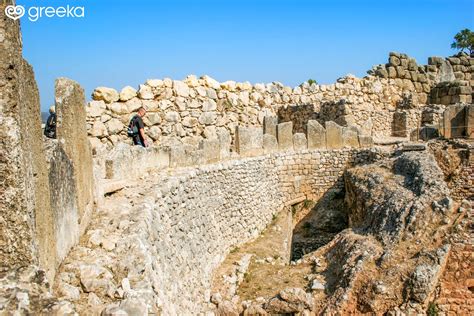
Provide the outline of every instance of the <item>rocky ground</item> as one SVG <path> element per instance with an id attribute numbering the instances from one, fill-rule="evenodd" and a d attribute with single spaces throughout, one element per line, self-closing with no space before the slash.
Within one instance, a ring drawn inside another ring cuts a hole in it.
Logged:
<path id="1" fill-rule="evenodd" d="M 468 283 L 453 284 L 453 279 L 460 274 L 452 267 L 461 265 L 472 272 L 472 260 L 468 257 L 472 250 L 472 205 L 467 200 L 457 203 L 450 197 L 451 192 L 446 179 L 450 169 L 445 163 L 442 170 L 433 155 L 428 151 L 402 153 L 375 164 L 353 168 L 346 171 L 344 201 L 342 205 L 337 203 L 337 196 L 331 205 L 342 214 L 347 211 L 348 228 L 332 235 L 321 248 L 321 238 L 314 244 L 317 249 L 306 254 L 296 262 L 288 263 L 275 260 L 273 270 L 266 267 L 272 260 L 261 259 L 268 253 L 256 253 L 249 259 L 251 268 L 247 270 L 234 296 L 222 295 L 217 286 L 211 300 L 216 304 L 216 310 L 218 315 L 258 315 L 300 313 L 304 315 L 315 314 L 376 314 L 401 315 L 445 313 L 449 311 L 449 302 L 454 302 L 460 306 L 452 310 L 457 314 L 471 313 L 472 292 Z M 327 220 L 319 218 L 320 230 L 326 222 L 328 232 L 344 225 L 344 215 Z M 316 207 L 302 219 L 315 218 L 319 216 Z M 240 252 L 246 253 L 255 246 L 242 246 Z M 265 238 L 274 238 L 271 233 L 258 242 L 265 245 Z M 457 300 L 447 299 L 452 293 L 456 293 Z M 253 284 L 253 296 L 248 292 L 249 284 Z M 268 231 L 277 230 L 280 224 L 276 223 Z M 237 270 L 241 268 L 239 261 L 234 261 Z M 301 240 L 302 230 L 295 230 Z M 252 280 L 262 272 L 265 276 Z M 339 219 L 339 226 L 334 224 L 334 219 Z M 303 227 L 302 220 L 296 227 Z M 447 265 L 448 260 L 454 261 L 451 265 Z M 260 262 L 261 270 L 255 268 Z M 283 284 L 276 280 L 287 280 Z M 324 198 L 318 204 L 324 204 Z M 462 272 L 468 277 L 469 272 Z"/>

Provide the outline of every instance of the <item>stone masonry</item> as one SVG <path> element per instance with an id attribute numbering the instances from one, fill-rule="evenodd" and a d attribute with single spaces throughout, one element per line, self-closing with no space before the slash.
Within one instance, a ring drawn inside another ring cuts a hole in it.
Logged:
<path id="1" fill-rule="evenodd" d="M 64 141 L 64 149 L 72 164 L 77 184 L 76 189 L 77 203 L 79 211 L 79 220 L 81 231 L 84 232 L 87 226 L 94 205 L 93 188 L 92 155 L 90 145 L 86 136 L 87 135 L 85 122 L 86 120 L 84 91 L 78 83 L 66 78 L 58 78 L 55 83 L 55 100 L 57 116 L 57 138 Z"/>
<path id="2" fill-rule="evenodd" d="M 322 125 L 327 121 L 333 121 L 342 126 L 354 125 L 363 131 L 364 135 L 391 136 L 393 116 L 396 110 L 408 110 L 407 135 L 420 126 L 421 112 L 432 103 L 442 102 L 435 98 L 430 99 L 430 93 L 436 86 L 448 83 L 459 87 L 450 92 L 467 97 L 450 100 L 447 104 L 457 100 L 469 102 L 467 96 L 472 86 L 471 74 L 474 68 L 474 59 L 464 55 L 450 58 L 431 57 L 426 65 L 419 65 L 405 54 L 390 53 L 389 62 L 370 71 L 367 77 L 357 78 L 349 74 L 331 85 L 303 84 L 292 89 L 277 82 L 252 85 L 248 82 L 238 83 L 233 81 L 219 82 L 207 76 L 199 78 L 192 75 L 183 80 L 155 79 L 148 80 L 137 89 L 125 86 L 120 93 L 111 88 L 99 87 L 92 93 L 93 100 L 87 106 L 88 133 L 94 148 L 104 143 L 111 148 L 120 141 L 130 141 L 126 135 L 126 126 L 132 116 L 141 105 L 149 111 L 145 121 L 145 132 L 153 142 L 166 146 L 181 143 L 197 147 L 203 138 L 215 138 L 219 132 L 225 131 L 231 135 L 231 150 L 235 152 L 235 135 L 237 126 L 250 127 L 264 127 L 265 133 L 269 135 L 278 123 L 293 122 L 293 133 L 305 133 L 308 120 L 317 120 Z M 265 117 L 276 117 L 277 121 L 264 121 Z"/>
<path id="3" fill-rule="evenodd" d="M 1 183 L 0 194 L 0 207 L 1 211 L 0 222 L 0 269 L 3 271 L 31 265 L 40 265 L 47 273 L 49 279 L 53 278 L 56 265 L 55 241 L 53 231 L 52 211 L 50 205 L 48 174 L 42 139 L 39 96 L 32 68 L 22 57 L 22 41 L 19 24 L 2 14 L 0 21 L 0 107 L 1 111 L 0 120 L 2 124 L 0 139 L 1 145 L 0 172 Z M 4 12 L 5 7 L 13 1 L 2 1 L 0 5 L 0 12 Z"/>

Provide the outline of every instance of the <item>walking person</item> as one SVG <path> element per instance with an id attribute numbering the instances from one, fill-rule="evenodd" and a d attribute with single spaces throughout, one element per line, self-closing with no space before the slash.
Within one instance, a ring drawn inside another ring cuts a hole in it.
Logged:
<path id="1" fill-rule="evenodd" d="M 132 138 L 134 145 L 139 145 L 144 147 L 148 147 L 148 144 L 145 137 L 144 128 L 144 123 L 142 118 L 146 115 L 146 111 L 144 107 L 140 107 L 136 115 L 134 115 L 130 121 L 128 129 L 128 135 Z"/>
<path id="2" fill-rule="evenodd" d="M 55 139 L 56 137 L 56 119 L 55 106 L 51 106 L 49 110 L 50 115 L 49 116 L 46 122 L 44 130 L 44 134 L 46 137 Z"/>

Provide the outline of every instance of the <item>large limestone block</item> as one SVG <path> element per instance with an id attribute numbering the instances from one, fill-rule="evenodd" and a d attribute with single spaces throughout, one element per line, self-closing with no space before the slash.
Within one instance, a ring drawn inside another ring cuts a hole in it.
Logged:
<path id="1" fill-rule="evenodd" d="M 293 135 L 294 150 L 303 150 L 307 149 L 307 141 L 306 137 L 304 133 L 297 133 Z"/>
<path id="2" fill-rule="evenodd" d="M 264 134 L 263 137 L 263 144 L 264 154 L 271 153 L 278 151 L 278 142 L 275 136 L 270 134 Z"/>
<path id="3" fill-rule="evenodd" d="M 318 121 L 314 120 L 309 120 L 307 124 L 307 136 L 308 148 L 311 149 L 326 148 L 326 131 L 325 129 Z"/>
<path id="4" fill-rule="evenodd" d="M 338 149 L 343 148 L 344 144 L 343 139 L 343 128 L 337 124 L 332 121 L 326 121 L 325 123 L 327 148 L 330 149 Z"/>
<path id="5" fill-rule="evenodd" d="M 293 123 L 291 122 L 284 122 L 286 123 L 281 123 L 277 125 L 277 138 L 279 146 L 279 149 L 283 151 L 289 150 L 293 150 Z"/>
<path id="6" fill-rule="evenodd" d="M 53 212 L 54 230 L 54 234 L 56 242 L 56 252 L 59 261 L 63 260 L 66 256 L 71 248 L 78 242 L 80 234 L 79 221 L 79 211 L 77 203 L 77 185 L 72 162 L 66 154 L 63 148 L 62 143 L 57 140 L 49 139 L 45 142 L 46 156 L 49 166 L 49 173 L 50 199 Z"/>
<path id="7" fill-rule="evenodd" d="M 77 184 L 77 191 L 79 214 L 79 218 L 82 232 L 87 227 L 94 203 L 93 190 L 93 172 L 92 151 L 87 137 L 85 105 L 85 97 L 83 88 L 75 81 L 65 78 L 58 78 L 55 83 L 55 95 L 57 118 L 57 138 L 64 140 L 64 149 L 67 156 L 71 159 Z M 115 132 L 121 124 L 117 121 L 115 126 L 111 129 Z"/>
<path id="8" fill-rule="evenodd" d="M 54 232 L 53 215 L 50 203 L 50 193 L 47 167 L 42 136 L 39 95 L 32 67 L 22 57 L 22 44 L 19 22 L 3 16 L 0 20 L 0 119 L 2 128 L 0 130 L 0 193 L 0 265 L 0 270 L 4 271 L 34 264 L 46 271 L 46 275 L 49 281 L 53 280 L 56 263 L 56 246 Z M 0 3 L 0 12 L 4 12 L 7 5 L 12 5 L 13 1 L 6 0 Z"/>
<path id="9" fill-rule="evenodd" d="M 219 139 L 215 138 L 211 139 L 202 139 L 199 145 L 199 149 L 202 150 L 204 159 L 206 163 L 214 163 L 219 161 L 220 159 L 220 144 Z"/>
<path id="10" fill-rule="evenodd" d="M 469 138 L 473 139 L 474 137 L 474 105 L 472 104 L 466 106 L 466 124 L 465 122 L 466 128 L 466 136 Z"/>
<path id="11" fill-rule="evenodd" d="M 151 87 L 147 85 L 141 85 L 139 86 L 138 97 L 141 99 L 146 100 L 150 100 L 154 98 L 154 95 Z"/>
<path id="12" fill-rule="evenodd" d="M 236 150 L 239 155 L 244 156 L 255 156 L 259 155 L 263 153 L 263 130 L 259 127 L 247 127 L 237 126 L 236 131 L 236 136 L 235 140 L 236 144 Z"/>
<path id="13" fill-rule="evenodd" d="M 268 134 L 274 136 L 276 139 L 277 135 L 277 130 L 278 118 L 275 116 L 265 116 L 264 119 L 264 134 Z"/>
<path id="14" fill-rule="evenodd" d="M 354 126 L 350 126 L 348 127 L 344 127 L 343 130 L 343 138 L 344 146 L 347 147 L 354 148 L 358 148 L 359 146 L 359 141 L 358 136 L 359 132 L 358 132 L 357 128 L 353 127 Z"/>
<path id="15" fill-rule="evenodd" d="M 219 139 L 220 147 L 220 159 L 226 159 L 230 157 L 230 150 L 231 146 L 232 138 L 228 129 L 224 127 L 218 127 L 216 131 L 218 139 Z"/>
<path id="16" fill-rule="evenodd" d="M 125 86 L 121 91 L 119 97 L 121 99 L 119 100 L 124 102 L 129 100 L 137 96 L 137 90 L 130 86 Z"/>
<path id="17" fill-rule="evenodd" d="M 118 101 L 120 97 L 118 92 L 115 89 L 107 87 L 98 87 L 93 91 L 92 96 L 93 100 L 99 101 L 102 100 L 106 102 L 107 103 L 112 103 Z"/>

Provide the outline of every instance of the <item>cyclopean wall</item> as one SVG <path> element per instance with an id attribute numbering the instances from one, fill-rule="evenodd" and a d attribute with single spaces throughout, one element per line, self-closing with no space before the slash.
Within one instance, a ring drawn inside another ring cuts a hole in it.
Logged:
<path id="1" fill-rule="evenodd" d="M 146 126 L 145 131 L 152 141 L 165 145 L 180 142 L 196 146 L 204 138 L 212 139 L 223 133 L 230 133 L 233 146 L 235 142 L 234 134 L 236 126 L 255 126 L 262 127 L 264 116 L 278 116 L 278 123 L 292 121 L 294 132 L 304 132 L 308 120 L 315 119 L 322 124 L 330 119 L 341 125 L 355 125 L 369 135 L 389 136 L 393 134 L 393 115 L 396 110 L 408 110 L 407 134 L 420 125 L 422 108 L 430 103 L 430 92 L 434 100 L 448 104 L 455 101 L 470 102 L 472 89 L 471 75 L 474 68 L 474 59 L 464 55 L 445 59 L 438 57 L 430 57 L 428 65 L 419 65 L 405 54 L 391 53 L 387 65 L 380 65 L 369 71 L 369 76 L 359 78 L 349 75 L 330 85 L 303 84 L 295 88 L 286 87 L 279 83 L 262 84 L 238 83 L 231 81 L 220 83 L 205 75 L 199 79 L 194 76 L 189 76 L 182 81 L 168 79 L 160 80 L 148 80 L 137 89 L 127 86 L 119 92 L 111 88 L 99 87 L 93 92 L 93 100 L 87 106 L 88 131 L 93 147 L 103 143 L 113 146 L 120 141 L 127 141 L 126 127 L 131 117 L 141 105 L 149 111 L 144 120 Z M 433 89 L 439 85 L 443 86 L 444 82 L 451 82 L 460 87 L 447 91 L 453 95 L 444 99 Z"/>

